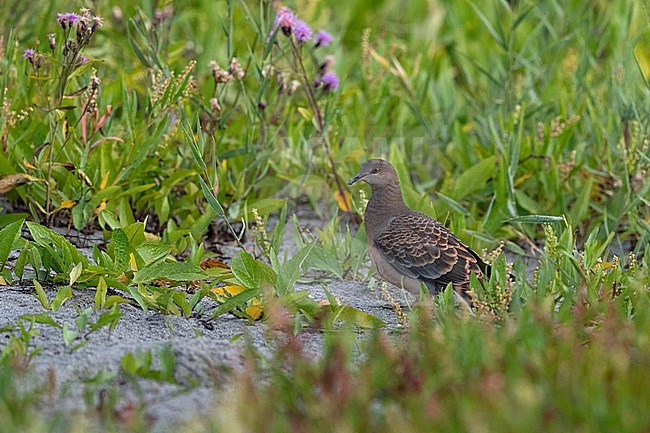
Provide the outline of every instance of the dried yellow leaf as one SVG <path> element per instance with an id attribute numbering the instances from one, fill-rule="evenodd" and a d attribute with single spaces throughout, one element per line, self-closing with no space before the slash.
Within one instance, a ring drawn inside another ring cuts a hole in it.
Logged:
<path id="1" fill-rule="evenodd" d="M 106 199 L 102 199 L 102 200 L 98 206 L 93 210 L 94 215 L 99 215 L 104 209 L 105 211 L 107 201 Z"/>
<path id="2" fill-rule="evenodd" d="M 27 174 L 21 173 L 17 173 L 13 174 L 10 174 L 1 179 L 0 180 L 0 193 L 6 193 L 17 187 L 29 182 L 33 182 L 42 181 L 42 179 L 37 178 Z"/>
<path id="3" fill-rule="evenodd" d="M 129 262 L 132 270 L 136 271 L 139 270 L 137 264 L 135 256 L 134 255 L 132 251 L 129 256 Z"/>
<path id="4" fill-rule="evenodd" d="M 225 263 L 221 261 L 214 259 L 207 259 L 202 262 L 201 261 L 200 267 L 205 270 L 206 269 L 218 268 L 225 269 L 230 269 L 230 267 Z"/>
<path id="5" fill-rule="evenodd" d="M 104 190 L 106 187 L 107 186 L 110 173 L 110 171 L 108 171 L 104 176 L 100 184 L 100 190 Z"/>
<path id="6" fill-rule="evenodd" d="M 247 289 L 243 286 L 239 285 L 226 285 L 228 286 L 212 288 L 212 291 L 222 296 L 226 296 L 226 292 L 230 296 L 234 296 L 242 292 Z"/>
<path id="7" fill-rule="evenodd" d="M 349 212 L 351 211 L 350 206 L 350 195 L 347 191 L 343 191 L 343 195 L 338 191 L 334 191 L 334 197 L 336 201 L 338 206 L 341 210 L 345 212 Z"/>
<path id="8" fill-rule="evenodd" d="M 65 200 L 61 202 L 61 204 L 60 208 L 63 209 L 69 209 L 73 207 L 77 202 L 74 200 Z"/>
<path id="9" fill-rule="evenodd" d="M 252 306 L 248 306 L 245 310 L 248 315 L 254 320 L 256 321 L 261 319 L 264 315 L 264 310 L 262 305 L 250 305 Z"/>

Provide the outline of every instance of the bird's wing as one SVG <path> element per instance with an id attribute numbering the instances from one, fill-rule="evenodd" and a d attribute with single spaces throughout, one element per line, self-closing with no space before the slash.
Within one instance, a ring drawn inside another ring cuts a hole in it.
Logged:
<path id="1" fill-rule="evenodd" d="M 375 244 L 386 260 L 397 270 L 407 276 L 431 281 L 444 286 L 450 282 L 458 284 L 463 284 L 469 281 L 468 269 L 480 276 L 486 272 L 487 266 L 474 251 L 464 244 L 442 224 L 428 216 L 415 212 L 411 212 L 395 218 L 383 233 L 376 238 Z"/>

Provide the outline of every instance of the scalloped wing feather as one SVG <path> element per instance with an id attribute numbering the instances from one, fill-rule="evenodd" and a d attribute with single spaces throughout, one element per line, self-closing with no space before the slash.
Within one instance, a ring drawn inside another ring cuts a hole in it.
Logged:
<path id="1" fill-rule="evenodd" d="M 376 238 L 375 243 L 385 260 L 397 270 L 407 276 L 420 279 L 433 289 L 444 287 L 450 282 L 456 285 L 466 285 L 469 280 L 469 271 L 473 272 L 480 276 L 484 275 L 488 267 L 475 252 L 465 245 L 441 223 L 426 215 L 414 211 L 399 216 L 394 219 L 383 233 Z"/>

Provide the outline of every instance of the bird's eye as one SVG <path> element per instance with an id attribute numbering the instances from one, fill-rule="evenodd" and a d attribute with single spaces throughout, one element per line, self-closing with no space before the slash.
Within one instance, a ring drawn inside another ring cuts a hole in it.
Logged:
<path id="1" fill-rule="evenodd" d="M 380 170 L 378 168 L 374 168 L 372 171 L 373 174 L 375 174 L 379 173 Z"/>

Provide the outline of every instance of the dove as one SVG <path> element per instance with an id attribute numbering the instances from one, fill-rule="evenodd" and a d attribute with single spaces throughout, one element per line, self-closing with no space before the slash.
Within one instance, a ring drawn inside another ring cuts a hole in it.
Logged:
<path id="1" fill-rule="evenodd" d="M 389 283 L 413 293 L 419 293 L 423 283 L 431 294 L 437 294 L 451 283 L 456 293 L 466 299 L 469 288 L 470 273 L 474 273 L 480 279 L 489 276 L 490 268 L 473 250 L 462 242 L 443 224 L 429 216 L 411 209 L 405 204 L 395 168 L 388 162 L 382 159 L 368 159 L 361 167 L 358 174 L 348 181 L 348 186 L 362 180 L 371 186 L 371 195 L 365 211 L 365 226 L 368 244 L 368 250 L 371 261 L 380 276 Z"/>

